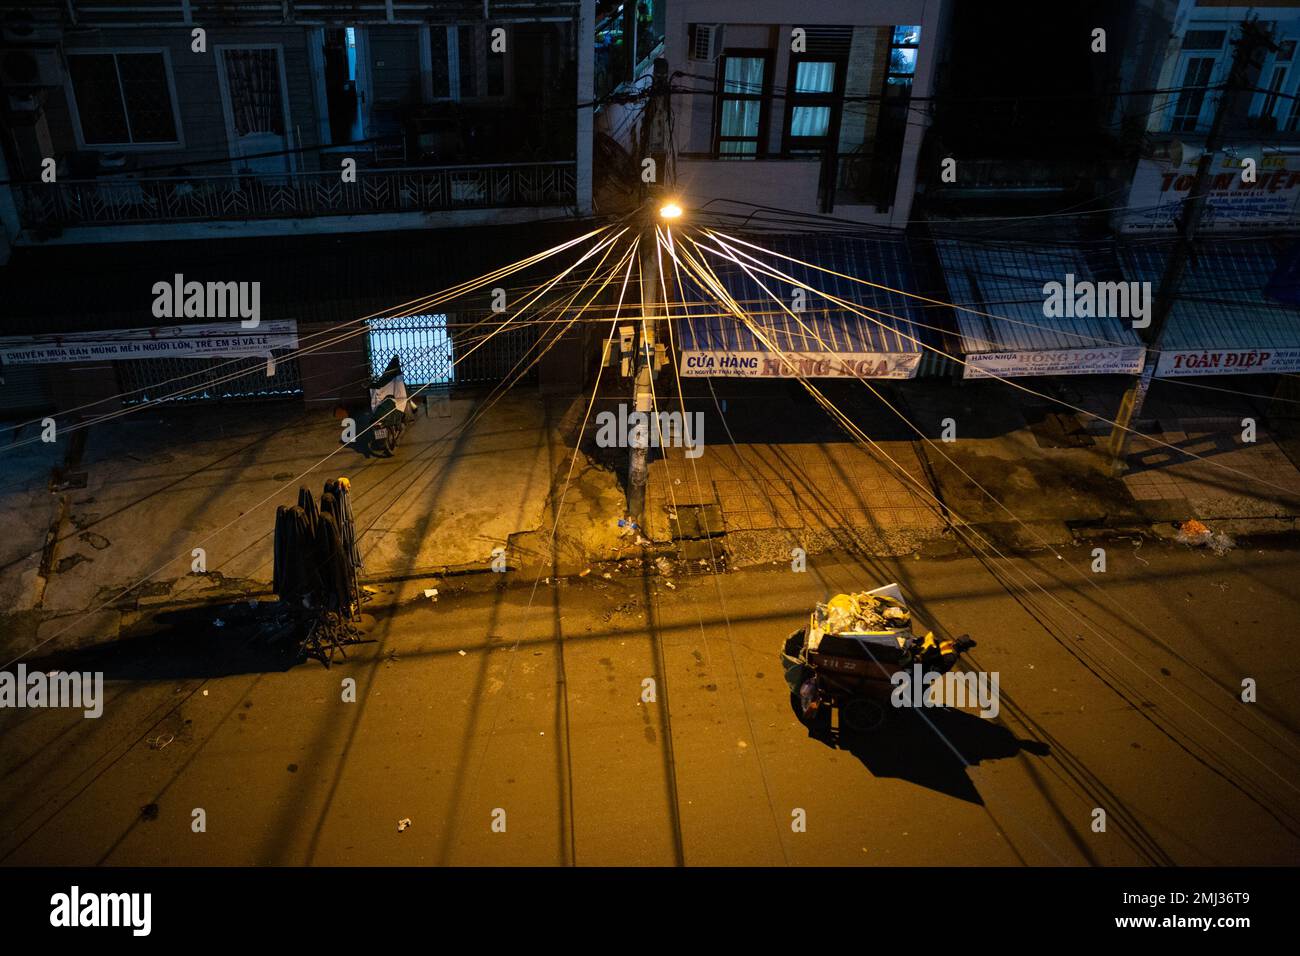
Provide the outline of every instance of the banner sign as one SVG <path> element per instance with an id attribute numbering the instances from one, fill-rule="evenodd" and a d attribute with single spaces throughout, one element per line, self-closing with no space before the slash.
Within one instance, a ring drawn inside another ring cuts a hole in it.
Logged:
<path id="1" fill-rule="evenodd" d="M 1286 372 L 1300 372 L 1300 349 L 1250 350 L 1182 350 L 1162 352 L 1156 369 L 1156 377 L 1173 377 L 1209 375 Z"/>
<path id="2" fill-rule="evenodd" d="M 681 353 L 680 372 L 681 377 L 807 378 L 844 378 L 909 379 L 915 377 L 921 358 L 920 353 L 856 353 L 788 352 L 778 355 L 765 351 L 685 351 Z"/>
<path id="3" fill-rule="evenodd" d="M 1300 155 L 1265 154 L 1259 163 L 1254 182 L 1243 181 L 1243 170 L 1239 159 L 1225 155 L 1216 156 L 1212 166 L 1203 218 L 1198 228 L 1202 231 L 1226 231 L 1295 225 L 1300 223 Z M 1120 214 L 1120 231 L 1124 233 L 1171 233 L 1176 231 L 1176 218 L 1189 194 L 1196 170 L 1195 161 L 1176 166 L 1167 161 L 1143 159 L 1138 162 L 1129 193 L 1126 212 Z"/>
<path id="4" fill-rule="evenodd" d="M 241 329 L 238 319 L 225 323 L 95 332 L 9 337 L 0 337 L 0 363 L 9 366 L 134 359 L 269 356 L 273 350 L 296 349 L 298 345 L 296 320 L 265 320 L 252 329 Z"/>
<path id="5" fill-rule="evenodd" d="M 1139 374 L 1144 366 L 1145 350 L 1142 346 L 1128 347 L 972 353 L 966 355 L 963 377 L 970 379 L 986 378 L 991 376 L 1008 377 L 1046 375 L 1103 374 Z"/>

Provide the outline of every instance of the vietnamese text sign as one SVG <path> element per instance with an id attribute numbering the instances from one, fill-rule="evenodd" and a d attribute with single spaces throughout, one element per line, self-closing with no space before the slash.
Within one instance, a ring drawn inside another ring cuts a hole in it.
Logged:
<path id="1" fill-rule="evenodd" d="M 1244 182 L 1239 160 L 1225 155 L 1216 156 L 1211 171 L 1201 230 L 1222 231 L 1297 224 L 1300 220 L 1300 156 L 1272 154 L 1264 156 L 1257 169 L 1254 182 Z M 1195 162 L 1176 166 L 1167 161 L 1144 159 L 1137 164 L 1128 198 L 1127 209 L 1121 216 L 1121 232 L 1130 233 L 1175 232 L 1176 218 L 1189 194 L 1196 170 Z"/>
<path id="2" fill-rule="evenodd" d="M 1157 377 L 1175 377 L 1205 375 L 1285 372 L 1300 372 L 1300 349 L 1211 349 L 1207 350 L 1166 350 L 1161 353 L 1155 373 Z"/>
<path id="3" fill-rule="evenodd" d="M 1047 375 L 1102 374 L 1138 374 L 1144 366 L 1145 349 L 1140 346 L 1129 347 L 972 353 L 967 354 L 963 377 L 972 379 L 996 376 L 1004 377 Z"/>
<path id="4" fill-rule="evenodd" d="M 908 379 L 915 376 L 920 360 L 920 353 L 855 353 L 787 352 L 780 355 L 764 351 L 684 351 L 681 356 L 680 375 L 687 377 L 822 378 L 835 377 L 885 379 Z"/>
<path id="5" fill-rule="evenodd" d="M 256 330 L 243 330 L 235 323 L 121 330 L 102 332 L 10 337 L 0 338 L 0 361 L 7 365 L 30 365 L 131 359 L 266 356 L 274 350 L 298 348 L 296 320 L 262 321 Z"/>

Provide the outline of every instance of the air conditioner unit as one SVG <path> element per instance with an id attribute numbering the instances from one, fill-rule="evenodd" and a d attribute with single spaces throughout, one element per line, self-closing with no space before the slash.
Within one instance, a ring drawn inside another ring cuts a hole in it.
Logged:
<path id="1" fill-rule="evenodd" d="M 35 22 L 23 19 L 14 19 L 0 25 L 0 45 L 51 45 L 61 42 L 63 32 L 60 24 L 54 23 Z"/>
<path id="2" fill-rule="evenodd" d="M 64 28 L 56 17 L 40 20 L 24 10 L 17 10 L 0 21 L 0 46 L 9 47 L 20 47 L 26 44 L 46 44 L 59 43 L 64 37 Z"/>
<path id="3" fill-rule="evenodd" d="M 62 85 L 64 77 L 63 59 L 58 48 L 50 46 L 0 48 L 0 84 L 11 89 L 53 87 Z"/>
<path id="4" fill-rule="evenodd" d="M 716 60 L 722 50 L 722 24 L 700 24 L 689 24 L 688 31 L 688 59 L 699 62 L 712 62 Z"/>

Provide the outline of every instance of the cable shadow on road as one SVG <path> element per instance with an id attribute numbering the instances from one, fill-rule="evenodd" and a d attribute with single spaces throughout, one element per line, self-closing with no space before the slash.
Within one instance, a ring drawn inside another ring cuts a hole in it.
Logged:
<path id="1" fill-rule="evenodd" d="M 1018 738 L 1001 724 L 956 709 L 928 707 L 923 718 L 906 711 L 888 713 L 883 724 L 872 731 L 854 732 L 842 727 L 837 733 L 822 721 L 808 726 L 808 736 L 831 748 L 846 751 L 858 759 L 874 777 L 899 779 L 983 807 L 984 801 L 967 773 L 967 769 L 948 746 L 955 748 L 971 767 L 985 761 L 1012 758 L 1024 752 L 1040 757 L 1049 756 L 1050 747 L 1037 741 Z M 790 707 L 798 715 L 798 702 L 792 698 Z"/>

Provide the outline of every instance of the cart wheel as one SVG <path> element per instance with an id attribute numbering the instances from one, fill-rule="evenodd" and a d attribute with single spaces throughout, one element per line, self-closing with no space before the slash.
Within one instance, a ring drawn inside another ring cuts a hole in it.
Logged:
<path id="1" fill-rule="evenodd" d="M 790 697 L 792 707 L 798 716 L 798 720 L 806 727 L 814 731 L 823 732 L 829 721 L 830 710 L 829 706 L 820 705 L 810 710 L 805 710 L 800 697 L 797 693 L 792 693 Z"/>
<path id="2" fill-rule="evenodd" d="M 863 733 L 875 730 L 883 722 L 885 714 L 883 707 L 876 702 L 864 697 L 854 697 L 846 701 L 841 708 L 841 716 L 845 726 L 856 732 Z"/>

